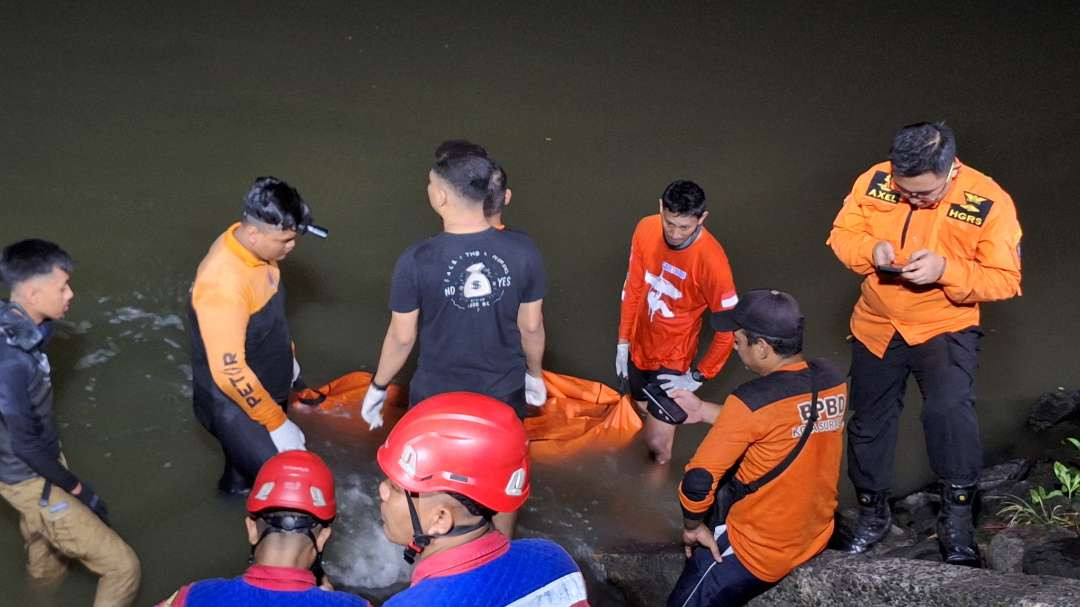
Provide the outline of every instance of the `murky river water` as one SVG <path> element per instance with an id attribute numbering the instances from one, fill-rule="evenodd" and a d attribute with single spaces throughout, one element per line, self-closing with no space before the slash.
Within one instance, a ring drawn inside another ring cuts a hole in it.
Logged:
<path id="1" fill-rule="evenodd" d="M 832 218 L 855 175 L 885 156 L 893 129 L 917 119 L 946 117 L 958 132 L 961 158 L 994 176 L 1016 199 L 1026 233 L 1024 298 L 987 307 L 978 406 L 989 451 L 1015 450 L 1028 401 L 1040 392 L 1077 379 L 1076 222 L 1078 110 L 1078 11 L 1075 4 L 1007 11 L 904 3 L 871 11 L 862 3 L 767 5 L 740 9 L 713 4 L 550 3 L 480 6 L 475 3 L 249 3 L 248 7 L 185 3 L 0 3 L 0 242 L 37 235 L 61 242 L 78 260 L 71 324 L 51 348 L 65 449 L 74 471 L 92 481 L 109 503 L 114 524 L 141 556 L 145 572 L 139 605 L 159 599 L 190 579 L 241 572 L 248 554 L 241 530 L 242 502 L 215 494 L 221 451 L 192 415 L 182 306 L 194 269 L 213 239 L 234 217 L 251 178 L 272 173 L 296 185 L 333 233 L 327 242 L 304 241 L 284 266 L 292 327 L 309 384 L 375 364 L 387 317 L 387 288 L 393 260 L 407 244 L 439 230 L 423 194 L 433 146 L 449 137 L 479 140 L 508 168 L 515 195 L 506 220 L 533 235 L 546 255 L 549 279 L 547 369 L 610 380 L 620 287 L 631 228 L 674 177 L 701 182 L 712 206 L 708 225 L 726 246 L 740 288 L 771 286 L 794 292 L 808 314 L 808 351 L 847 365 L 846 323 L 858 284 L 823 245 Z M 642 480 L 649 470 L 639 445 L 624 454 L 541 469 L 521 529 L 554 537 L 578 556 L 629 542 L 675 540 L 678 515 L 673 476 L 651 491 Z M 301 420 L 312 446 L 329 457 L 341 483 L 342 511 L 328 558 L 340 583 L 378 597 L 407 575 L 396 550 L 381 539 L 374 502 L 376 441 L 349 420 L 312 416 Z M 13 511 L 0 506 L 0 604 L 24 604 L 20 544 Z M 910 489 L 930 479 L 916 405 L 905 413 L 897 490 Z M 54 604 L 89 604 L 94 579 L 74 572 L 59 591 Z M 701 392 L 717 400 L 749 375 L 735 362 Z M 705 428 L 682 430 L 674 462 L 685 463 Z"/>

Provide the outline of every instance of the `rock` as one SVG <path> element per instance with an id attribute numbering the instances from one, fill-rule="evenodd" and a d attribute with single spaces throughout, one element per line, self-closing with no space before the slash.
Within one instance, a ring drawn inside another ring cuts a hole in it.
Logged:
<path id="1" fill-rule="evenodd" d="M 940 551 L 936 538 L 934 539 L 928 539 L 914 544 L 898 547 L 883 553 L 883 557 L 912 559 L 917 560 L 942 562 Z"/>
<path id="2" fill-rule="evenodd" d="M 1080 606 L 1080 581 L 1045 575 L 1010 574 L 910 559 L 853 556 L 831 550 L 827 550 L 794 571 L 771 590 L 751 601 L 753 607 L 792 607 L 828 605 L 832 607 L 864 607 L 868 605 L 915 605 L 937 607 L 985 607 L 1028 605 L 1034 607 Z M 684 558 L 676 545 L 636 546 L 620 551 L 593 554 L 592 566 L 599 578 L 623 597 L 593 604 L 643 606 L 665 605 L 667 597 L 683 567 Z M 1071 566 L 1076 570 L 1080 547 L 1071 544 L 1052 551 L 1046 548 L 1045 557 L 1061 560 L 1063 553 L 1072 556 Z M 936 552 L 936 543 L 930 541 L 922 548 Z"/>
<path id="3" fill-rule="evenodd" d="M 673 544 L 653 545 L 632 546 L 593 555 L 593 564 L 598 576 L 623 595 L 625 605 L 633 607 L 650 607 L 666 604 L 667 598 L 682 571 L 686 559 L 680 547 Z"/>
<path id="4" fill-rule="evenodd" d="M 749 603 L 753 607 L 807 607 L 825 605 L 832 607 L 864 607 L 868 605 L 915 605 L 935 607 L 986 607 L 1027 605 L 1044 607 L 1059 606 L 1080 606 L 1080 582 L 1058 577 L 1001 573 L 916 560 L 888 558 L 874 559 L 827 551 L 794 571 L 775 587 Z"/>
<path id="5" fill-rule="evenodd" d="M 1033 405 L 1027 421 L 1028 425 L 1036 431 L 1043 431 L 1055 425 L 1075 413 L 1078 408 L 1076 392 L 1054 391 L 1042 394 Z"/>
<path id="6" fill-rule="evenodd" d="M 1021 480 L 1025 478 L 1034 464 L 1033 460 L 1019 458 L 986 468 L 981 471 L 978 483 L 978 489 L 983 492 L 994 491 Z"/>
<path id="7" fill-rule="evenodd" d="M 1030 548 L 1024 553 L 1022 567 L 1024 573 L 1032 574 L 1058 576 L 1067 578 L 1080 579 L 1080 538 L 1075 537 L 1056 539 Z"/>
<path id="8" fill-rule="evenodd" d="M 1060 527 L 1029 526 L 1025 525 L 1008 528 L 996 534 L 991 540 L 985 556 L 986 566 L 993 570 L 1010 573 L 1022 573 L 1024 557 L 1027 550 L 1035 546 L 1054 540 L 1076 537 L 1072 532 Z"/>

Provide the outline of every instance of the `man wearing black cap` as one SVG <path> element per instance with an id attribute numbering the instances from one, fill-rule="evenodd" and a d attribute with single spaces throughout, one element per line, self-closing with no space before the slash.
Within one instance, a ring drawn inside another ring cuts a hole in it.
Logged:
<path id="1" fill-rule="evenodd" d="M 746 367 L 761 376 L 736 388 L 722 405 L 700 401 L 691 391 L 674 391 L 675 400 L 688 414 L 687 422 L 704 421 L 714 425 L 688 464 L 679 490 L 684 519 L 683 542 L 689 559 L 667 603 L 680 606 L 741 605 L 776 584 L 793 569 L 819 553 L 825 547 L 833 531 L 847 392 L 844 376 L 825 361 L 806 362 L 802 353 L 803 318 L 794 297 L 776 290 L 759 289 L 743 293 L 734 309 L 712 315 L 712 325 L 718 331 L 734 331 L 735 349 Z M 734 472 L 734 483 L 750 486 L 744 497 L 730 505 L 725 521 L 718 520 L 717 493 L 728 472 Z M 755 484 L 775 470 L 780 472 L 769 480 Z M 811 423 L 813 428 L 809 438 L 800 441 Z"/>
<path id="2" fill-rule="evenodd" d="M 290 387 L 300 376 L 285 315 L 285 294 L 278 265 L 295 247 L 297 236 L 307 233 L 326 238 L 326 230 L 312 224 L 311 210 L 294 187 L 274 177 L 257 177 L 245 199 L 240 221 L 230 226 L 211 247 L 199 267 L 192 287 L 189 330 L 192 347 L 193 398 L 196 417 L 222 444 L 226 462 L 218 488 L 229 493 L 242 493 L 249 490 L 261 465 L 278 452 L 306 447 L 303 432 L 285 414 Z"/>

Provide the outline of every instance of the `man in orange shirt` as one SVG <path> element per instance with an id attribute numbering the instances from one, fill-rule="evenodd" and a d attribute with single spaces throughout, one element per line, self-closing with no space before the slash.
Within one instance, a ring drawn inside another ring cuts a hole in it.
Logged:
<path id="1" fill-rule="evenodd" d="M 686 468 L 679 492 L 684 518 L 683 542 L 689 559 L 669 599 L 669 607 L 741 605 L 771 587 L 791 571 L 823 550 L 833 532 L 847 390 L 844 376 L 825 361 L 807 362 L 802 355 L 803 317 L 793 296 L 776 290 L 758 289 L 746 292 L 734 310 L 712 315 L 716 331 L 734 331 L 735 349 L 747 368 L 761 376 L 736 388 L 722 405 L 702 402 L 689 391 L 674 391 L 676 401 L 688 414 L 687 422 L 704 421 L 713 425 Z M 724 521 L 713 520 L 716 494 L 722 480 L 732 474 L 739 483 L 750 484 L 761 480 L 794 453 L 793 459 L 773 478 L 731 505 Z M 799 451 L 795 451 L 812 418 L 811 396 L 816 391 L 816 414 L 812 432 Z"/>
<path id="2" fill-rule="evenodd" d="M 306 447 L 303 431 L 285 415 L 290 386 L 298 379 L 300 371 L 293 354 L 293 346 L 285 314 L 285 294 L 278 265 L 295 247 L 298 235 L 308 233 L 325 238 L 327 231 L 311 224 L 311 211 L 295 188 L 273 176 L 256 179 L 245 199 L 240 222 L 231 225 L 214 243 L 199 266 L 192 289 L 189 330 L 192 347 L 193 394 L 196 419 L 220 441 L 227 461 L 218 488 L 228 493 L 248 492 L 262 464 L 278 452 Z"/>
<path id="3" fill-rule="evenodd" d="M 715 312 L 731 309 L 738 301 L 728 260 L 722 246 L 702 225 L 708 216 L 703 189 L 691 181 L 677 180 L 668 185 L 659 201 L 659 214 L 645 217 L 638 223 L 632 238 L 628 270 L 623 289 L 616 361 L 617 376 L 629 386 L 630 394 L 641 410 L 645 410 L 644 386 L 655 381 L 668 392 L 678 389 L 694 391 L 719 372 L 730 355 L 733 341 L 731 333 L 717 332 L 708 350 L 696 367 L 692 366 L 697 350 L 702 315 L 708 310 Z M 670 461 L 675 426 L 647 414 L 644 429 L 646 443 L 654 460 L 662 464 Z"/>
<path id="4" fill-rule="evenodd" d="M 942 482 L 943 506 L 936 530 L 944 562 L 977 566 L 980 559 L 974 536 L 972 503 L 983 458 L 974 401 L 974 380 L 980 336 L 979 302 L 1008 299 L 1020 294 L 1020 228 L 1012 198 L 989 177 L 958 161 L 953 133 L 944 123 L 918 123 L 903 128 L 894 137 L 889 160 L 875 165 L 857 179 L 834 222 L 828 242 L 842 263 L 864 278 L 850 324 L 854 338 L 851 370 L 853 415 L 848 426 L 848 470 L 860 504 L 856 525 L 838 535 L 841 549 L 861 554 L 885 536 L 892 524 L 887 497 L 892 484 L 898 420 L 908 375 L 914 374 L 924 398 L 922 420 L 931 466 Z"/>

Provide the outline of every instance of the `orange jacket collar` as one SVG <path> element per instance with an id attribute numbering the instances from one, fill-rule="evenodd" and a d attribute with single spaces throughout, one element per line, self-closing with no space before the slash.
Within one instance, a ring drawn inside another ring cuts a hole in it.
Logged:
<path id="1" fill-rule="evenodd" d="M 224 234 L 224 243 L 227 248 L 249 266 L 254 267 L 268 263 L 258 257 L 238 241 L 235 235 L 235 230 L 241 226 L 241 222 L 236 222 L 227 229 Z"/>

